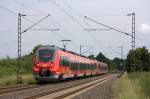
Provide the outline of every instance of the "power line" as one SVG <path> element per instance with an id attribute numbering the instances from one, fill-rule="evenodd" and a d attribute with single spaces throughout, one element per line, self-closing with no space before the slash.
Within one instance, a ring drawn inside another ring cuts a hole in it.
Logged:
<path id="1" fill-rule="evenodd" d="M 72 11 L 81 16 L 83 16 L 83 15 L 72 7 L 64 0 L 62 0 L 66 6 L 72 10 Z"/>
<path id="2" fill-rule="evenodd" d="M 84 17 L 84 15 L 83 15 L 79 12 L 73 8 L 64 0 L 63 0 L 64 4 L 65 4 L 69 7 L 68 8 L 72 9 L 72 11 L 76 13 L 78 15 L 82 17 Z M 95 29 L 90 28 L 89 24 L 84 20 L 83 21 L 88 28 L 89 29 L 87 29 L 83 27 L 83 30 L 94 30 L 98 30 L 98 29 Z M 89 33 L 89 31 L 88 32 L 88 33 L 90 36 L 90 38 L 91 36 L 93 40 L 99 45 L 96 39 L 93 35 Z M 107 30 L 105 29 L 99 29 L 99 30 Z M 106 29 L 108 30 L 110 30 L 110 29 Z"/>
<path id="3" fill-rule="evenodd" d="M 60 30 L 58 28 L 56 29 L 42 29 L 41 27 L 45 27 L 39 24 L 38 26 L 40 26 L 40 28 L 41 29 L 30 29 L 33 30 L 49 30 L 50 31 L 56 35 L 60 38 L 63 39 L 61 38 L 65 39 L 67 38 L 59 34 L 56 34 L 58 33 L 54 31 L 56 30 Z M 34 22 L 31 20 L 25 17 L 22 17 L 23 19 L 33 24 Z M 63 26 L 59 24 L 61 27 Z M 51 17 L 52 17 L 52 16 L 51 15 Z M 57 23 L 58 23 L 58 22 L 57 21 Z M 54 32 L 55 32 L 56 33 L 54 33 Z"/>
<path id="4" fill-rule="evenodd" d="M 56 20 L 55 19 L 55 23 L 59 25 L 60 27 L 64 29 L 65 32 L 60 32 L 63 33 L 67 33 L 69 36 L 70 33 L 65 27 Z M 67 39 L 69 38 L 65 36 L 65 37 L 61 35 L 60 35 L 63 39 Z M 53 19 L 53 16 L 52 17 Z"/>
<path id="5" fill-rule="evenodd" d="M 94 33 L 91 34 L 90 32 L 92 31 L 89 32 L 88 30 L 87 32 L 90 36 L 91 38 L 92 36 L 93 41 L 95 41 L 99 47 L 99 44 L 96 38 L 92 35 Z M 87 26 L 89 30 L 91 28 L 89 24 L 86 22 L 85 23 Z"/>
<path id="6" fill-rule="evenodd" d="M 45 27 L 39 24 L 38 26 L 41 28 L 37 29 L 29 29 L 32 30 L 46 30 L 50 31 L 54 34 L 58 36 L 58 37 L 62 39 L 63 37 L 63 39 L 67 39 L 67 38 L 63 36 L 56 32 L 56 31 L 61 30 L 59 28 L 55 29 L 45 29 L 41 27 Z M 31 20 L 25 17 L 22 17 L 23 19 L 33 24 L 34 22 Z M 60 23 L 59 25 L 61 26 Z M 52 16 L 51 15 L 51 17 L 52 17 Z"/>
<path id="7" fill-rule="evenodd" d="M 112 30 L 110 29 L 101 29 L 91 28 L 89 29 L 87 28 L 83 29 L 87 31 L 91 31 L 104 30 Z"/>
<path id="8" fill-rule="evenodd" d="M 58 8 L 62 11 L 75 22 L 83 28 L 84 31 L 84 26 L 80 25 L 80 24 L 76 19 L 75 20 L 73 16 L 69 14 L 63 9 L 54 1 L 53 2 L 57 7 Z M 63 0 L 64 4 L 66 4 L 68 8 L 73 9 L 71 10 L 80 16 L 84 16 L 82 14 L 72 8 L 68 3 Z M 99 45 L 97 41 L 93 35 L 92 35 L 88 32 L 90 34 L 90 38 L 91 36 L 95 42 Z M 83 20 L 86 25 L 88 26 L 86 22 Z"/>
<path id="9" fill-rule="evenodd" d="M 26 32 L 27 31 L 33 27 L 38 24 L 45 19 L 51 15 L 48 14 L 47 16 L 38 21 L 34 24 L 28 28 L 23 31 L 22 33 Z"/>
<path id="10" fill-rule="evenodd" d="M 92 46 L 91 47 L 86 50 L 86 51 L 80 53 L 83 54 L 84 54 L 88 52 L 95 47 Z M 82 47 L 86 47 L 87 46 L 82 46 L 81 44 L 80 48 L 82 51 Z"/>
<path id="11" fill-rule="evenodd" d="M 51 15 L 48 15 L 44 17 L 29 27 L 23 31 L 21 29 L 22 23 L 21 25 L 21 20 L 23 16 L 27 16 L 24 14 L 19 13 L 18 16 L 18 62 L 17 75 L 16 74 L 17 78 L 17 82 L 20 77 L 19 78 L 19 74 L 21 69 L 22 69 L 21 62 L 21 51 L 22 43 L 21 42 L 22 34 L 26 32 L 38 24 L 42 21 L 46 19 L 46 18 L 50 16 Z"/>
<path id="12" fill-rule="evenodd" d="M 55 20 L 55 23 L 57 23 L 59 26 L 63 28 L 65 32 L 62 32 L 62 33 L 67 33 L 67 36 L 69 36 L 70 35 L 70 31 L 68 31 L 68 29 L 66 29 L 64 25 L 62 25 L 60 22 L 58 22 L 58 20 Z M 68 39 L 68 37 L 65 36 L 65 37 L 63 37 L 64 39 Z M 67 15 L 68 17 L 71 17 Z M 71 42 L 75 44 L 74 42 Z M 77 37 L 76 39 L 78 39 Z M 58 7 L 57 7 L 58 8 Z M 64 13 L 64 12 L 63 13 Z M 53 17 L 53 16 L 52 16 Z M 66 34 L 65 34 L 66 35 Z M 70 37 L 69 37 L 70 38 Z"/>
<path id="13" fill-rule="evenodd" d="M 131 34 L 124 32 L 120 30 L 114 28 L 110 26 L 104 24 L 100 22 L 94 20 L 86 16 L 85 17 L 85 18 L 90 20 L 98 24 L 99 24 L 108 28 L 116 31 L 124 34 L 129 36 L 133 36 Z"/>
<path id="14" fill-rule="evenodd" d="M 69 8 L 75 13 L 83 18 L 85 16 L 83 15 L 72 7 L 64 0 L 62 0 L 67 7 Z M 110 29 L 95 29 L 89 28 L 91 29 L 84 28 L 84 30 L 90 31 L 103 30 L 112 30 Z M 87 26 L 87 22 L 85 20 L 81 20 L 86 24 Z"/>
<path id="15" fill-rule="evenodd" d="M 62 0 L 66 6 L 72 10 L 72 12 L 76 13 L 76 14 L 82 18 L 84 17 L 84 15 L 80 13 L 80 12 L 76 10 L 72 7 L 64 0 Z M 84 20 L 82 20 L 85 25 L 87 25 L 87 22 Z M 83 25 L 82 28 L 84 29 Z"/>
<path id="16" fill-rule="evenodd" d="M 1 9 L 10 13 L 14 15 L 17 15 L 17 13 L 9 9 L 2 6 L 0 6 Z"/>
<path id="17" fill-rule="evenodd" d="M 14 0 L 14 1 L 22 6 L 32 9 L 32 10 L 41 14 L 49 14 L 47 13 L 46 13 L 38 9 L 36 9 L 26 4 L 19 0 Z M 28 15 L 29 15 L 29 14 L 28 13 Z"/>
<path id="18" fill-rule="evenodd" d="M 74 18 L 75 17 L 71 15 L 61 7 L 53 0 L 50 1 L 58 8 L 65 14 L 69 17 L 71 18 L 69 19 L 71 19 L 76 23 L 83 28 L 85 28 Z"/>

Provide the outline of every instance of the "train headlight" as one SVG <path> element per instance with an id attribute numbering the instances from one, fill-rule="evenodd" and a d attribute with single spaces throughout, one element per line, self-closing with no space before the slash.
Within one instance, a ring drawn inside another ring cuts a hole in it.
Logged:
<path id="1" fill-rule="evenodd" d="M 38 62 L 37 67 L 39 67 L 40 66 Z"/>
<path id="2" fill-rule="evenodd" d="M 51 62 L 50 66 L 52 67 L 53 65 Z"/>

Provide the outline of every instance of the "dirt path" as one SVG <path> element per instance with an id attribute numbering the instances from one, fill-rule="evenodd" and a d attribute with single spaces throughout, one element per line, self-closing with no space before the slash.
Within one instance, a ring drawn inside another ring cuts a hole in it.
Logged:
<path id="1" fill-rule="evenodd" d="M 80 94 L 80 95 L 73 98 L 74 99 L 110 99 L 112 95 L 113 92 L 112 87 L 113 82 L 117 79 L 117 78 L 118 77 L 114 78 L 100 85 L 99 85 L 96 87 L 87 91 L 82 94 Z"/>

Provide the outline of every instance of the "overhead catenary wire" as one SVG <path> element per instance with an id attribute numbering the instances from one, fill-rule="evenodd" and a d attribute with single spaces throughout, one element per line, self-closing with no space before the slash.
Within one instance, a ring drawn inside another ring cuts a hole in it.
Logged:
<path id="1" fill-rule="evenodd" d="M 80 13 L 72 7 L 64 0 L 62 0 L 64 4 L 74 12 L 79 15 L 82 16 L 82 14 Z"/>
<path id="2" fill-rule="evenodd" d="M 101 25 L 111 29 L 121 33 L 129 36 L 133 36 L 132 35 L 126 32 L 124 32 L 115 28 L 112 27 L 104 24 L 100 22 L 94 20 L 86 16 L 83 17 L 94 22 Z"/>
<path id="3" fill-rule="evenodd" d="M 77 20 L 74 20 L 75 18 L 63 9 L 54 1 L 53 2 L 57 8 L 58 8 L 69 17 L 75 22 L 80 26 L 81 26 L 84 31 L 84 29 L 85 27 L 81 25 L 80 24 Z M 69 3 L 68 5 L 65 1 L 65 3 L 70 9 L 74 10 L 74 12 L 75 12 L 80 16 L 82 16 L 82 19 L 83 17 L 82 14 L 78 13 L 78 11 L 76 11 L 70 6 L 69 7 Z M 95 42 L 99 45 L 95 37 L 91 34 L 88 32 L 88 35 L 89 33 L 91 38 L 92 37 Z M 87 23 L 83 20 L 86 25 L 88 26 Z M 74 19 L 72 19 L 72 18 L 73 18 Z"/>
<path id="4" fill-rule="evenodd" d="M 90 34 L 92 33 L 87 32 Z M 93 35 L 92 36 L 93 38 Z M 96 40 L 96 42 L 97 42 L 97 41 Z"/>
<path id="5" fill-rule="evenodd" d="M 80 54 L 84 54 L 88 52 L 93 49 L 95 48 L 92 46 L 85 51 Z"/>
<path id="6" fill-rule="evenodd" d="M 84 15 L 83 15 L 78 11 L 72 7 L 71 7 L 69 3 L 68 3 L 64 0 L 62 0 L 67 7 L 73 11 L 71 12 L 73 12 L 77 15 L 81 17 L 81 20 L 82 18 L 83 19 Z M 83 22 L 83 24 L 84 22 L 86 26 L 87 24 L 85 20 L 83 20 L 82 20 Z M 84 30 L 85 27 L 82 26 L 83 30 Z"/>
<path id="7" fill-rule="evenodd" d="M 68 29 L 65 28 L 65 26 L 61 24 L 60 22 L 58 22 L 58 20 L 55 20 L 55 23 L 57 23 L 61 28 L 63 28 L 65 32 L 61 32 L 61 33 L 67 33 L 67 35 L 65 35 L 65 39 L 69 39 L 70 38 L 70 31 L 68 31 Z M 68 17 L 70 18 L 70 17 L 72 18 L 71 15 L 69 15 L 69 13 L 67 11 L 65 11 L 65 9 L 63 9 L 64 11 L 61 10 L 66 15 L 66 12 Z M 57 9 L 58 7 L 55 4 L 53 4 Z M 75 22 L 74 19 L 73 22 L 77 23 L 77 22 Z M 69 36 L 69 38 L 67 37 L 66 36 Z M 60 10 L 60 8 L 59 9 Z M 59 5 L 58 5 L 59 6 Z M 64 11 L 65 11 L 65 12 Z M 52 16 L 53 17 L 53 16 Z M 81 26 L 82 27 L 82 26 Z M 78 39 L 78 38 L 77 38 Z M 79 44 L 78 44 L 79 45 Z"/>
<path id="8" fill-rule="evenodd" d="M 56 0 L 51 0 L 52 3 L 59 9 L 66 15 L 71 19 L 77 24 L 81 27 L 84 28 L 78 21 L 78 20 L 75 19 L 74 16 L 71 15 L 65 10 L 60 6 L 57 4 L 58 3 L 54 1 Z"/>
<path id="9" fill-rule="evenodd" d="M 14 15 L 17 15 L 16 11 L 15 13 L 14 11 L 2 6 L 0 6 L 0 10 L 1 9 Z"/>
<path id="10" fill-rule="evenodd" d="M 83 15 L 72 7 L 64 0 L 62 0 L 66 6 L 72 10 L 72 12 L 76 13 L 76 14 L 82 18 L 84 18 L 84 15 Z M 87 31 L 90 36 L 90 38 L 91 36 L 93 40 L 99 45 L 98 42 L 94 36 L 90 33 L 91 31 Z M 94 29 L 90 28 L 89 24 L 84 20 L 82 20 L 88 28 L 90 30 L 90 29 L 95 30 L 97 29 Z M 101 30 L 112 30 L 110 29 L 98 29 Z M 84 30 L 88 29 L 86 28 L 82 26 L 83 30 Z"/>
<path id="11" fill-rule="evenodd" d="M 13 1 L 22 6 L 29 8 L 33 11 L 41 14 L 49 14 L 38 9 L 33 8 L 32 6 L 28 5 L 23 2 L 19 0 L 13 0 Z M 28 13 L 28 15 L 29 15 L 29 14 Z"/>
<path id="12" fill-rule="evenodd" d="M 65 39 L 67 38 L 63 36 L 56 32 L 57 31 L 61 29 L 57 28 L 53 29 L 42 28 L 40 27 L 42 26 L 43 27 L 45 26 L 40 25 L 41 24 L 38 25 L 40 28 L 37 29 L 29 29 L 32 30 L 46 30 L 50 31 L 54 34 L 58 36 L 55 37 L 59 37 L 61 40 L 62 38 Z M 31 23 L 33 23 L 33 21 L 24 17 L 23 17 L 25 20 Z"/>
<path id="13" fill-rule="evenodd" d="M 19 14 L 7 8 L 0 6 L 1 9 L 15 15 Z M 46 17 L 40 20 L 36 23 L 34 24 L 30 27 L 22 32 L 23 33 L 30 29 L 37 24 L 46 18 Z M 33 22 L 29 20 L 24 17 L 21 18 L 25 18 L 23 19 L 27 20 L 32 23 Z M 49 30 L 50 30 L 50 29 L 49 28 Z M 57 30 L 58 30 L 58 29 L 57 28 Z M 57 35 L 57 34 L 56 33 L 56 35 Z M 60 37 L 60 36 L 59 35 L 59 37 Z M 61 36 L 61 38 L 62 38 L 62 37 Z"/>
<path id="14" fill-rule="evenodd" d="M 26 29 L 22 32 L 22 34 L 30 29 L 41 22 L 42 21 L 46 19 L 46 18 L 50 16 L 49 13 L 48 15 L 38 21 L 31 26 Z"/>
<path id="15" fill-rule="evenodd" d="M 60 26 L 63 30 L 64 29 L 65 32 L 60 32 L 63 33 L 67 33 L 69 37 L 69 33 L 70 33 L 62 24 L 57 21 L 58 20 L 52 19 L 56 21 L 55 22 L 58 26 L 59 24 L 59 28 Z M 63 35 L 58 34 L 64 39 L 68 39 L 70 38 L 66 37 L 66 34 L 65 36 Z M 54 17 L 52 16 L 51 16 L 52 18 Z"/>
<path id="16" fill-rule="evenodd" d="M 40 29 L 29 29 L 32 30 L 46 30 L 50 31 L 54 34 L 58 36 L 58 37 L 62 39 L 63 37 L 63 39 L 67 37 L 65 37 L 56 32 L 55 32 L 54 28 L 53 30 L 51 29 L 44 29 L 43 27 L 45 26 L 43 26 L 39 24 L 38 23 L 38 27 L 40 27 Z M 25 17 L 22 17 L 23 19 L 33 24 L 34 22 L 31 20 Z M 55 30 L 60 30 L 58 28 Z M 42 28 L 41 28 L 41 27 L 42 27 Z"/>
<path id="17" fill-rule="evenodd" d="M 16 0 L 18 1 L 14 0 L 15 1 L 19 4 L 27 7 L 31 8 L 31 10 L 33 10 L 39 13 L 42 13 L 43 15 L 43 11 L 42 11 L 38 9 L 38 10 L 28 5 L 27 5 L 24 3 L 18 0 Z M 52 32 L 58 36 L 58 37 L 63 38 L 67 38 L 59 34 L 57 34 L 57 32 L 53 31 Z M 25 20 L 31 23 L 32 23 L 34 22 L 30 20 L 24 17 L 23 17 Z M 31 29 L 34 30 L 44 30 L 42 29 Z M 49 29 L 43 29 L 46 30 L 51 30 Z M 39 26 L 41 26 L 40 24 Z M 55 32 L 55 33 L 54 33 L 54 32 Z"/>
<path id="18" fill-rule="evenodd" d="M 71 12 L 74 12 L 75 13 L 83 19 L 84 19 L 84 15 L 82 14 L 78 11 L 72 7 L 69 5 L 71 4 L 69 4 L 64 0 L 62 0 L 67 7 L 73 11 Z M 102 30 L 112 30 L 110 29 L 96 29 L 88 28 L 90 29 L 84 28 L 83 29 L 89 31 L 93 30 L 91 31 Z M 84 22 L 82 23 L 86 23 L 84 24 L 88 26 L 86 21 L 85 20 L 81 20 Z"/>
<path id="19" fill-rule="evenodd" d="M 67 7 L 69 8 L 75 13 L 83 18 L 84 16 L 79 12 L 73 8 L 64 0 L 62 0 Z M 90 38 L 91 36 L 93 40 L 99 45 L 96 39 L 93 35 L 89 33 L 89 30 L 88 33 L 90 36 Z M 83 21 L 88 28 L 90 28 L 89 24 L 85 21 L 83 19 Z M 85 27 L 82 26 L 82 29 L 85 30 Z"/>
<path id="20" fill-rule="evenodd" d="M 32 30 L 46 30 L 51 31 L 54 35 L 58 35 L 55 37 L 59 37 L 61 40 L 62 38 L 65 39 L 67 38 L 55 31 L 61 30 L 58 28 L 54 29 L 50 29 L 42 28 L 45 26 L 38 24 L 39 28 L 40 29 L 29 29 Z M 22 17 L 23 19 L 33 24 L 34 22 L 31 20 L 25 17 Z"/>
<path id="21" fill-rule="evenodd" d="M 29 22 L 33 24 L 35 22 L 26 17 L 22 17 L 24 20 Z M 36 25 L 40 28 L 44 28 L 44 26 L 40 24 Z M 27 14 L 27 16 L 28 16 L 28 15 Z"/>

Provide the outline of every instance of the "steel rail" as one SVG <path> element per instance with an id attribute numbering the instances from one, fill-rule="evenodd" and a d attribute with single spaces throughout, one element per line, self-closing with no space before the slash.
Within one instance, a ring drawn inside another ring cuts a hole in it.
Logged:
<path id="1" fill-rule="evenodd" d="M 71 86 L 67 86 L 60 89 L 55 89 L 45 93 L 42 93 L 34 96 L 28 97 L 24 99 L 36 99 L 36 98 L 43 97 L 43 96 L 47 96 L 47 95 L 53 94 L 57 92 L 59 92 L 67 89 L 69 89 L 77 86 L 82 85 L 89 83 L 89 82 L 85 82 L 81 84 L 81 83 L 79 83 L 74 85 L 71 85 Z M 101 78 L 101 79 L 104 79 L 102 81 L 106 79 L 109 79 L 107 77 L 111 77 L 111 75 L 106 76 L 105 78 Z M 56 97 L 60 99 L 60 97 Z M 64 97 L 64 96 L 61 96 L 61 97 Z M 112 74 L 113 75 L 113 74 Z M 65 95 L 66 96 L 66 95 Z"/>
<path id="2" fill-rule="evenodd" d="M 47 86 L 50 84 L 45 84 L 43 85 L 20 85 L 12 86 L 4 87 L 0 88 L 0 96 L 6 94 L 13 93 L 14 92 L 26 90 L 36 88 L 45 87 L 43 86 Z"/>

